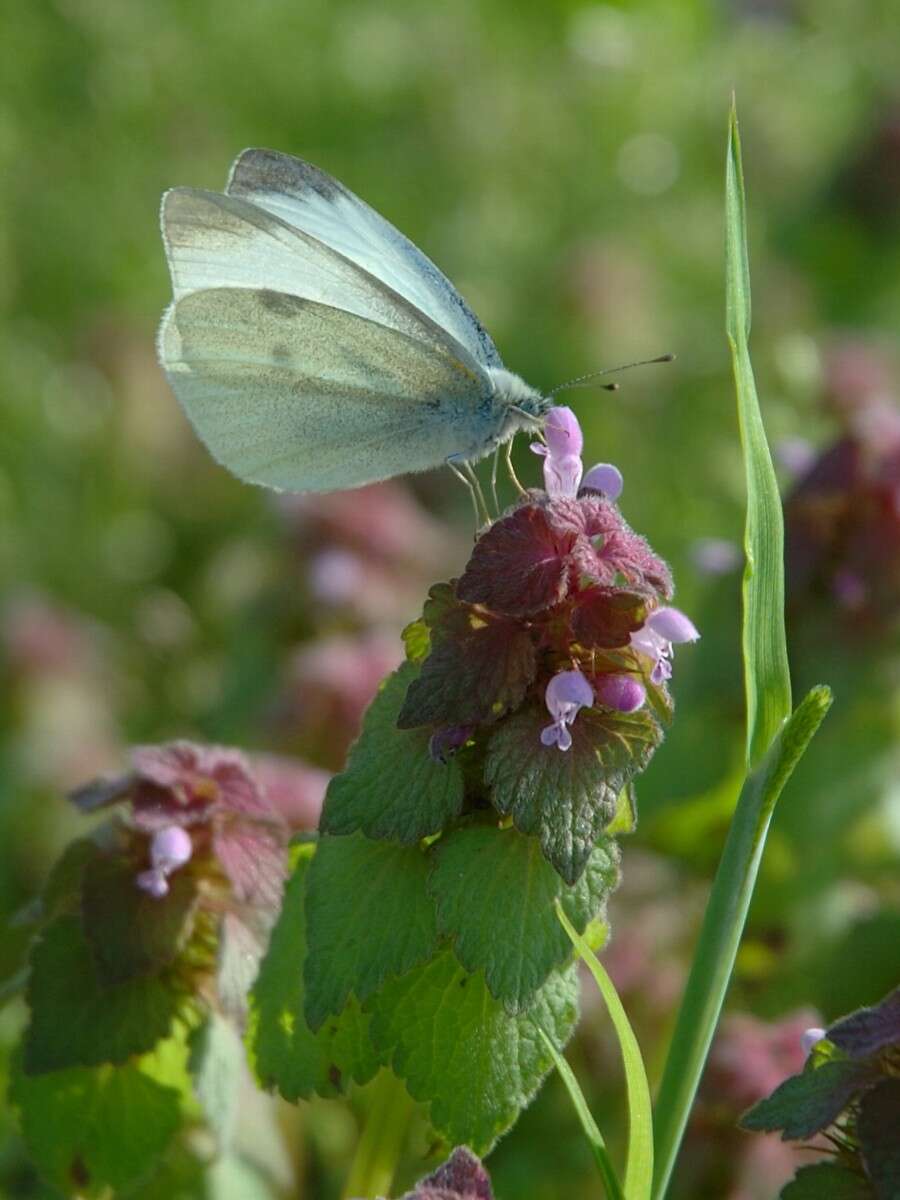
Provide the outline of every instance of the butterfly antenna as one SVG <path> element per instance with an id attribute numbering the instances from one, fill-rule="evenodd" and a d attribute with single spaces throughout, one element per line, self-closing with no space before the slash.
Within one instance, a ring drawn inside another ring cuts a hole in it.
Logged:
<path id="1" fill-rule="evenodd" d="M 637 361 L 593 372 L 570 380 L 557 386 L 548 393 L 548 397 L 553 397 L 561 391 L 589 386 L 592 381 L 606 375 L 646 365 L 671 362 L 675 360 L 675 355 L 670 353 L 649 359 Z M 619 389 L 617 383 L 599 385 L 605 390 L 614 391 Z"/>

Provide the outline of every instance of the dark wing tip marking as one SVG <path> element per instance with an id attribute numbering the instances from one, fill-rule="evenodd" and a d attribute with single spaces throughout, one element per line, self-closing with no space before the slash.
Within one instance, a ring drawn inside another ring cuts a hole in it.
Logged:
<path id="1" fill-rule="evenodd" d="M 242 152 L 235 161 L 231 169 L 226 187 L 227 194 L 239 195 L 257 192 L 282 192 L 288 194 L 313 191 L 329 202 L 345 192 L 340 183 L 321 169 L 302 159 L 273 150 L 261 148 L 251 148 Z"/>

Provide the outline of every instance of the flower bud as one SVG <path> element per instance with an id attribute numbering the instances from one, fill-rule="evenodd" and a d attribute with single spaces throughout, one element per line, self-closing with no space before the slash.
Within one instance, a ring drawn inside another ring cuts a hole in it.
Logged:
<path id="1" fill-rule="evenodd" d="M 646 699 L 646 689 L 636 680 L 626 675 L 618 674 L 605 674 L 595 681 L 596 698 L 599 703 L 625 713 L 635 712 L 642 707 Z"/>
<path id="2" fill-rule="evenodd" d="M 615 502 L 621 494 L 623 489 L 623 477 L 620 471 L 613 464 L 603 463 L 598 463 L 585 474 L 582 483 L 582 487 L 597 491 L 604 495 L 609 500 Z"/>

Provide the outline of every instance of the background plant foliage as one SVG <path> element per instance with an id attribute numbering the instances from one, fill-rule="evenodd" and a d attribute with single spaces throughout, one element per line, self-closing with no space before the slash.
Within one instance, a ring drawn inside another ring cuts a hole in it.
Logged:
<path id="1" fill-rule="evenodd" d="M 738 575 L 705 576 L 694 564 L 698 537 L 740 539 L 744 490 L 722 318 L 721 154 L 723 115 L 732 86 L 739 91 L 745 159 L 752 167 L 750 234 L 754 283 L 754 364 L 771 442 L 800 433 L 825 448 L 843 429 L 840 402 L 895 342 L 900 310 L 898 119 L 896 5 L 825 3 L 456 4 L 132 2 L 70 1 L 21 6 L 0 50 L 0 573 L 4 685 L 0 701 L 0 904 L 11 915 L 35 896 L 61 846 L 82 829 L 59 797 L 100 769 L 121 767 L 126 744 L 184 734 L 301 755 L 330 770 L 341 765 L 338 719 L 328 707 L 283 720 L 289 658 L 301 647 L 357 627 L 356 618 L 315 608 L 285 510 L 219 471 L 196 443 L 154 367 L 152 336 L 168 288 L 155 219 L 159 192 L 174 183 L 220 188 L 234 152 L 253 143 L 303 154 L 345 180 L 435 257 L 484 318 L 510 366 L 541 387 L 608 363 L 674 349 L 678 364 L 625 377 L 621 394 L 574 397 L 589 447 L 624 470 L 623 511 L 675 568 L 679 599 L 705 636 L 677 665 L 677 721 L 641 783 L 641 832 L 627 845 L 611 955 L 653 1073 L 663 1024 L 728 818 L 743 751 Z M 896 592 L 885 568 L 878 619 L 856 620 L 829 595 L 789 587 L 789 645 L 797 697 L 822 678 L 833 684 L 836 705 L 775 820 L 729 1006 L 769 1019 L 811 1003 L 826 1021 L 881 997 L 895 981 L 900 916 L 896 892 Z M 279 1125 L 246 1104 L 234 1156 L 204 1173 L 180 1150 L 141 1198 L 168 1195 L 335 1195 L 357 1133 L 351 1115 L 319 1100 Z M 590 1158 L 562 1085 L 554 1079 L 489 1161 L 498 1196 L 593 1195 Z M 616 1142 L 616 1062 L 604 1013 L 589 1011 L 569 1055 L 605 1136 Z M 188 1051 L 173 1046 L 170 1063 L 136 1060 L 125 1084 L 153 1101 L 141 1146 L 167 1139 Z M 737 1158 L 699 1127 L 680 1194 L 728 1194 Z M 414 483 L 425 505 L 461 528 L 432 577 L 456 575 L 465 560 L 469 515 L 452 482 L 435 475 Z M 3 1116 L 2 1186 L 21 1197 L 51 1195 L 26 1165 L 12 1117 Z M 73 1068 L 73 1101 L 90 1095 L 94 1113 L 122 1111 L 94 1068 Z M 27 931 L 19 924 L 2 941 L 3 976 L 18 969 Z M 427 1145 L 413 1134 L 400 1186 L 422 1176 Z M 16 1040 L 22 1011 L 10 1006 L 0 1025 L 3 1046 Z M 398 602 L 389 636 L 418 611 L 419 598 Z M 108 1144 L 88 1143 L 113 1178 L 118 1167 Z M 668 952 L 647 941 L 646 929 L 667 928 Z M 895 404 L 900 380 L 888 361 L 886 389 Z M 452 895 L 439 906 L 446 929 L 455 921 Z M 456 932 L 477 953 L 480 930 Z M 521 446 L 520 473 L 536 468 Z"/>

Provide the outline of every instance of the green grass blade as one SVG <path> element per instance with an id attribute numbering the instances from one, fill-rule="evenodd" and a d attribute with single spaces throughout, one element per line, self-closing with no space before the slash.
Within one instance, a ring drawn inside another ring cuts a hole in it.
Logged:
<path id="1" fill-rule="evenodd" d="M 778 487 L 762 421 L 748 347 L 751 318 L 751 307 L 742 162 L 735 106 L 731 106 L 726 175 L 726 328 L 731 350 L 737 396 L 739 423 L 746 472 L 747 510 L 745 545 L 743 651 L 747 713 L 747 759 L 752 768 L 759 763 L 791 709 L 791 691 L 784 622 L 783 519 Z"/>
<path id="2" fill-rule="evenodd" d="M 771 817 L 781 791 L 831 705 L 830 689 L 820 686 L 812 689 L 789 719 L 759 767 L 744 782 L 708 903 L 698 944 L 672 1040 L 656 1106 L 656 1174 L 654 1200 L 664 1197 L 728 986 L 751 899 Z"/>
<path id="3" fill-rule="evenodd" d="M 571 1068 L 542 1027 L 537 1026 L 538 1031 L 552 1056 L 557 1069 L 568 1091 L 585 1136 L 593 1154 L 606 1190 L 607 1200 L 624 1200 L 624 1195 L 612 1164 L 603 1138 L 596 1124 L 575 1076 Z"/>
<path id="4" fill-rule="evenodd" d="M 650 1200 L 653 1176 L 653 1132 L 650 1093 L 643 1061 L 638 1043 L 613 983 L 584 938 L 577 933 L 557 900 L 556 907 L 557 915 L 578 953 L 589 969 L 605 1001 L 619 1042 L 625 1074 L 629 1116 L 629 1140 L 624 1183 L 624 1200 Z"/>
<path id="5" fill-rule="evenodd" d="M 732 353 L 747 484 L 746 567 L 744 576 L 743 649 L 747 711 L 747 771 L 713 886 L 668 1056 L 656 1105 L 656 1165 L 653 1198 L 662 1200 L 665 1195 L 728 986 L 755 884 L 771 817 L 781 791 L 831 704 L 831 692 L 825 687 L 813 688 L 789 718 L 791 699 L 784 621 L 783 526 L 780 500 L 759 407 L 748 350 L 751 313 L 743 180 L 736 112 L 732 104 L 726 172 L 726 326 Z"/>

